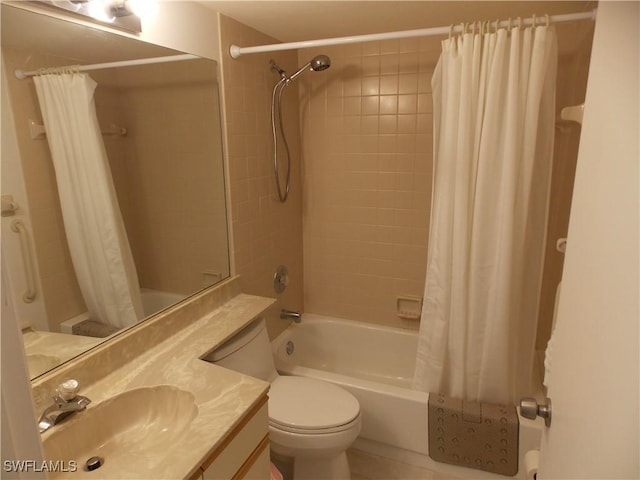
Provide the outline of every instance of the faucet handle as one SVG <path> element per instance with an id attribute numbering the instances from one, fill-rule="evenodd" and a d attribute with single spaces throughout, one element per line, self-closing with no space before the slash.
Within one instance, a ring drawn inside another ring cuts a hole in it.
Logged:
<path id="1" fill-rule="evenodd" d="M 69 379 L 59 384 L 56 390 L 56 393 L 58 397 L 66 402 L 73 400 L 77 395 L 80 386 L 78 381 L 74 379 Z"/>

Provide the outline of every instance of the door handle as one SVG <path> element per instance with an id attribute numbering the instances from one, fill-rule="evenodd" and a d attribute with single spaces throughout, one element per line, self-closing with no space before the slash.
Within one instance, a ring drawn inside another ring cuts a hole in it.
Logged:
<path id="1" fill-rule="evenodd" d="M 545 399 L 545 403 L 538 404 L 535 398 L 529 397 L 525 397 L 520 400 L 520 412 L 523 417 L 534 420 L 538 417 L 543 418 L 547 427 L 549 427 L 551 423 L 551 412 L 552 414 L 551 400 L 548 398 Z"/>

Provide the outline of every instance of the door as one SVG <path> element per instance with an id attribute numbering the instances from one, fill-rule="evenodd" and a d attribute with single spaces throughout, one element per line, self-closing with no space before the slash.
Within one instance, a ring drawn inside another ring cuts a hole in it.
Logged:
<path id="1" fill-rule="evenodd" d="M 569 229 L 562 288 L 559 303 L 548 395 L 552 402 L 552 423 L 543 435 L 538 479 L 591 478 L 598 479 L 639 478 L 639 358 L 638 354 L 639 334 L 639 239 L 638 235 L 639 213 L 638 179 L 639 175 L 639 44 L 640 4 L 636 2 L 599 2 L 598 9 Z"/>

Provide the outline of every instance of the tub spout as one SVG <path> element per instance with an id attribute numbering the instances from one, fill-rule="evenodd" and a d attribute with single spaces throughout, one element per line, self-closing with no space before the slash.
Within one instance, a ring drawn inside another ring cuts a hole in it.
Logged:
<path id="1" fill-rule="evenodd" d="M 290 319 L 294 320 L 295 323 L 300 323 L 302 314 L 299 312 L 283 309 L 281 309 L 280 316 L 281 319 Z"/>

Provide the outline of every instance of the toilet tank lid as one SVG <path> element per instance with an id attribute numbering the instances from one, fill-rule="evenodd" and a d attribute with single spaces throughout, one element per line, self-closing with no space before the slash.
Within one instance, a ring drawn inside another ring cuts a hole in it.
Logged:
<path id="1" fill-rule="evenodd" d="M 264 318 L 260 317 L 251 322 L 251 323 L 235 334 L 222 344 L 217 347 L 212 351 L 206 354 L 203 359 L 210 362 L 217 362 L 232 354 L 253 340 L 266 326 Z"/>

